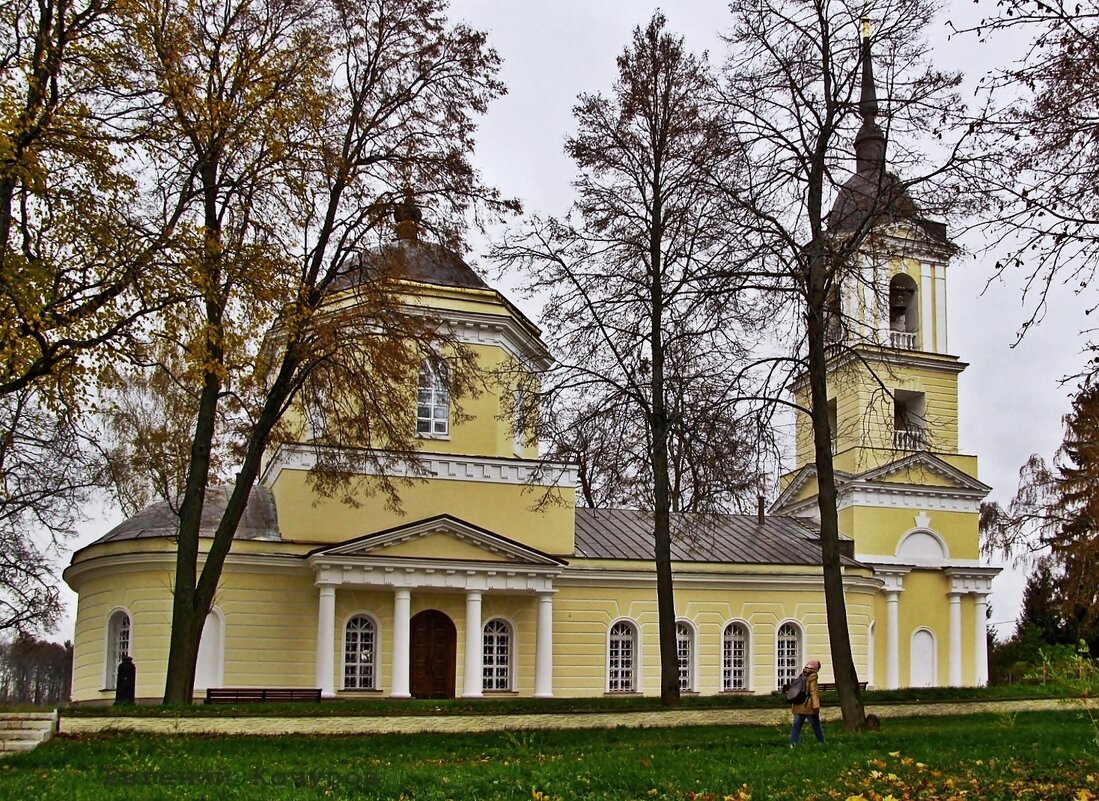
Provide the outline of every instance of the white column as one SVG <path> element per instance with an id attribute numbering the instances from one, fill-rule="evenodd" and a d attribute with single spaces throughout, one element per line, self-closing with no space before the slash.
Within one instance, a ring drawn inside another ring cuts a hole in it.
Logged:
<path id="1" fill-rule="evenodd" d="M 552 679 L 553 665 L 553 634 L 552 630 L 553 618 L 553 592 L 542 592 L 538 594 L 536 655 L 534 697 L 553 697 Z"/>
<path id="2" fill-rule="evenodd" d="M 318 618 L 315 669 L 315 684 L 322 692 L 322 696 L 334 697 L 334 660 L 335 626 L 335 587 L 331 585 L 319 585 Z"/>
<path id="3" fill-rule="evenodd" d="M 887 632 L 886 675 L 886 689 L 897 689 L 899 685 L 899 617 L 898 612 L 899 590 L 890 590 L 886 592 L 887 614 Z"/>
<path id="4" fill-rule="evenodd" d="M 391 697 L 400 698 L 410 698 L 410 589 L 399 588 L 395 590 L 394 600 Z"/>
<path id="5" fill-rule="evenodd" d="M 888 262 L 880 260 L 875 260 L 875 268 L 874 275 L 876 294 L 875 302 L 877 333 L 877 342 L 889 347 L 891 340 L 891 332 L 889 302 L 890 296 L 889 292 L 890 278 Z"/>
<path id="6" fill-rule="evenodd" d="M 482 607 L 482 595 L 480 591 L 466 590 L 465 644 L 464 673 L 464 684 L 463 697 L 481 697 L 483 693 L 483 640 L 481 619 Z"/>
<path id="7" fill-rule="evenodd" d="M 928 352 L 937 352 L 937 341 L 935 333 L 942 322 L 933 316 L 934 266 L 927 262 L 921 264 L 921 278 L 919 286 L 920 313 L 919 328 L 919 349 Z"/>
<path id="8" fill-rule="evenodd" d="M 975 682 L 977 686 L 985 686 L 988 682 L 987 631 L 987 595 L 983 593 L 975 593 L 975 612 L 976 616 L 974 641 L 975 663 Z"/>
<path id="9" fill-rule="evenodd" d="M 949 602 L 949 682 L 951 687 L 958 687 L 962 685 L 962 637 L 961 606 L 961 593 L 955 592 L 948 593 Z"/>
<path id="10" fill-rule="evenodd" d="M 936 287 L 935 299 L 936 313 L 936 351 L 943 354 L 949 353 L 948 334 L 947 303 L 946 264 L 941 264 L 936 267 L 935 283 Z"/>

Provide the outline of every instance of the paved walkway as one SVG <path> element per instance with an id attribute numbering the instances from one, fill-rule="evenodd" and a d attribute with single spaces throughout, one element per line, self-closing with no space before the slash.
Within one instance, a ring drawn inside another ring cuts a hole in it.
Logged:
<path id="1" fill-rule="evenodd" d="M 536 714 L 413 716 L 243 717 L 61 717 L 59 731 L 63 734 L 88 734 L 109 731 L 127 731 L 169 734 L 248 734 L 252 735 L 313 734 L 452 733 L 539 729 L 571 729 L 754 725 L 789 726 L 790 715 L 786 709 L 725 709 L 691 710 L 678 709 L 669 711 L 575 714 Z M 868 705 L 865 710 L 885 720 L 897 717 L 992 713 L 1009 714 L 1022 711 L 1046 711 L 1071 709 L 1074 702 L 1054 699 L 953 703 Z M 824 721 L 841 719 L 839 708 L 823 709 Z"/>

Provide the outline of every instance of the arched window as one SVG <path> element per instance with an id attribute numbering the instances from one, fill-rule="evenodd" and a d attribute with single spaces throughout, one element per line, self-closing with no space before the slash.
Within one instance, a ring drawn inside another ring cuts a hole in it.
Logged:
<path id="1" fill-rule="evenodd" d="M 677 620 L 676 627 L 677 652 L 679 675 L 679 686 L 681 691 L 689 691 L 693 690 L 694 673 L 693 668 L 693 628 L 686 622 Z"/>
<path id="2" fill-rule="evenodd" d="M 116 688 L 117 668 L 123 657 L 129 655 L 131 650 L 131 621 L 128 613 L 123 610 L 116 610 L 109 616 L 107 630 L 107 644 L 105 666 L 105 688 L 112 690 Z"/>
<path id="3" fill-rule="evenodd" d="M 747 676 L 748 652 L 748 631 L 744 624 L 735 622 L 728 625 L 724 630 L 722 646 L 722 691 L 748 690 Z"/>
<path id="4" fill-rule="evenodd" d="M 439 360 L 426 360 L 421 363 L 419 374 L 417 408 L 417 435 L 429 437 L 446 437 L 449 433 L 449 374 L 446 362 Z"/>
<path id="5" fill-rule="evenodd" d="M 511 689 L 511 660 L 512 630 L 507 621 L 497 618 L 486 622 L 483 631 L 483 689 L 487 691 L 506 691 Z"/>
<path id="6" fill-rule="evenodd" d="M 345 629 L 344 648 L 344 689 L 376 689 L 376 670 L 378 663 L 378 642 L 377 629 L 373 620 L 365 615 L 355 615 L 348 621 Z"/>
<path id="7" fill-rule="evenodd" d="M 802 661 L 800 644 L 801 632 L 797 625 L 791 622 L 786 622 L 778 630 L 776 644 L 776 689 L 782 689 L 796 678 L 801 671 Z"/>
<path id="8" fill-rule="evenodd" d="M 630 621 L 618 621 L 610 628 L 608 647 L 608 692 L 634 692 L 636 688 L 636 666 L 637 642 L 636 629 Z"/>

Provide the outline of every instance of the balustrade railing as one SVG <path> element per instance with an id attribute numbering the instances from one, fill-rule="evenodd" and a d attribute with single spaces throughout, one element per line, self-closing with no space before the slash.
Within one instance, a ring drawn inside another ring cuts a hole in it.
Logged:
<path id="1" fill-rule="evenodd" d="M 917 336 L 916 332 L 895 331 L 890 331 L 890 343 L 892 348 L 907 350 L 916 350 L 917 346 Z"/>
<path id="2" fill-rule="evenodd" d="M 927 439 L 925 430 L 920 428 L 911 428 L 909 429 L 895 429 L 893 435 L 893 445 L 895 449 L 902 450 L 919 451 L 928 449 Z"/>

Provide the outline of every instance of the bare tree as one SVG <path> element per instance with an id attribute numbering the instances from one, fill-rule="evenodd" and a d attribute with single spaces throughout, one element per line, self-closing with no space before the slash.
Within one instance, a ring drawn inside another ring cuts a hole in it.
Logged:
<path id="1" fill-rule="evenodd" d="M 1095 120 L 1099 107 L 1099 4 L 1092 0 L 1002 0 L 987 4 L 989 13 L 974 26 L 957 32 L 1020 55 L 1017 60 L 990 73 L 981 84 L 989 96 L 989 111 L 979 123 L 984 146 L 997 156 L 986 163 L 974 185 L 982 190 L 986 204 L 980 225 L 991 237 L 989 249 L 999 255 L 998 271 L 1020 271 L 1025 275 L 1024 298 L 1031 311 L 1019 335 L 1045 315 L 1048 290 L 1062 284 L 1085 296 L 1088 312 L 1099 308 L 1099 301 L 1089 295 L 1099 264 L 1099 199 L 1094 191 L 1099 174 L 1099 147 L 1095 135 Z"/>
<path id="2" fill-rule="evenodd" d="M 32 388 L 0 395 L 0 416 L 6 425 L 0 440 L 0 632 L 51 631 L 62 610 L 52 563 L 58 546 L 72 531 L 81 517 L 82 507 L 92 490 L 104 483 L 99 456 L 75 422 L 81 415 L 67 406 L 70 402 L 57 385 L 40 378 Z"/>
<path id="3" fill-rule="evenodd" d="M 527 271 L 529 292 L 545 296 L 544 314 L 553 350 L 562 359 L 540 384 L 558 454 L 581 462 L 581 493 L 588 504 L 625 503 L 640 505 L 652 511 L 661 663 L 660 690 L 664 705 L 679 703 L 679 680 L 671 556 L 671 512 L 675 507 L 710 508 L 724 504 L 740 485 L 717 487 L 729 476 L 703 472 L 702 461 L 712 456 L 699 442 L 704 432 L 690 416 L 697 412 L 722 433 L 718 448 L 740 433 L 730 409 L 736 392 L 730 377 L 748 338 L 742 326 L 749 300 L 735 292 L 736 266 L 743 256 L 734 237 L 736 210 L 714 184 L 715 177 L 732 181 L 739 164 L 729 122 L 712 102 L 716 86 L 707 59 L 686 52 L 682 39 L 665 30 L 666 19 L 658 12 L 644 28 L 638 27 L 618 61 L 618 76 L 610 95 L 582 94 L 574 110 L 579 132 L 567 140 L 566 149 L 579 168 L 573 214 L 567 219 L 534 220 L 526 233 L 495 249 L 495 258 Z"/>
<path id="4" fill-rule="evenodd" d="M 163 280 L 186 290 L 187 298 L 164 312 L 130 352 L 135 367 L 121 372 L 115 382 L 132 387 L 143 382 L 161 391 L 160 407 L 175 413 L 152 428 L 119 433 L 119 442 L 151 446 L 166 435 L 187 437 L 183 474 L 162 482 L 179 512 L 179 528 L 165 702 L 190 703 L 201 630 L 265 451 L 278 441 L 308 438 L 319 460 L 312 477 L 320 490 L 334 495 L 378 466 L 377 488 L 398 505 L 397 482 L 383 475 L 393 459 L 416 463 L 415 431 L 406 414 L 414 404 L 415 370 L 423 358 L 448 359 L 451 394 L 457 398 L 476 389 L 471 357 L 422 310 L 404 301 L 399 281 L 427 246 L 415 239 L 421 213 L 410 194 L 434 208 L 436 221 L 458 221 L 447 233 L 453 242 L 471 204 L 500 210 L 505 204 L 482 186 L 468 161 L 475 115 L 504 90 L 495 77 L 499 60 L 479 32 L 447 23 L 440 0 L 322 0 L 257 3 L 217 0 L 189 3 L 160 0 L 127 9 L 127 59 L 136 94 L 131 119 L 150 169 L 144 189 L 167 209 L 185 209 Z M 201 519 L 208 485 L 221 477 L 230 484 L 229 499 L 199 568 Z M 383 252 L 371 247 L 389 233 L 395 211 L 408 237 L 401 246 Z M 119 403 L 115 421 L 142 420 Z M 301 430 L 306 417 L 318 426 L 311 433 Z M 283 419 L 293 404 L 300 413 Z"/>
<path id="5" fill-rule="evenodd" d="M 725 99 L 746 151 L 744 176 L 728 190 L 755 223 L 745 236 L 759 244 L 761 275 L 778 279 L 797 301 L 803 323 L 793 356 L 807 391 L 816 472 L 825 594 L 831 654 L 846 729 L 860 729 L 865 721 L 851 649 L 843 593 L 835 483 L 827 395 L 831 361 L 841 352 L 844 321 L 837 317 L 840 284 L 870 280 L 861 267 L 877 247 L 876 232 L 903 219 L 925 228 L 924 214 L 940 210 L 940 185 L 961 162 L 965 130 L 952 135 L 952 125 L 964 108 L 954 91 L 960 78 L 931 69 L 924 34 L 936 9 L 932 2 L 888 0 L 871 4 L 874 29 L 865 24 L 861 43 L 857 31 L 867 3 L 830 0 L 734 0 Z M 944 137 L 929 160 L 925 155 L 928 135 Z M 852 135 L 855 141 L 856 171 L 852 177 L 848 165 Z M 879 89 L 874 70 L 886 76 Z"/>

